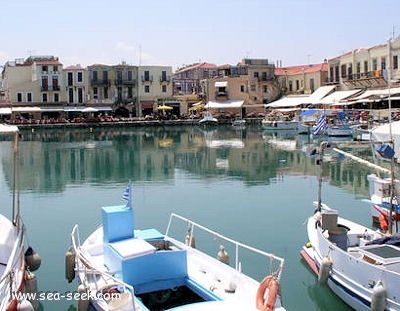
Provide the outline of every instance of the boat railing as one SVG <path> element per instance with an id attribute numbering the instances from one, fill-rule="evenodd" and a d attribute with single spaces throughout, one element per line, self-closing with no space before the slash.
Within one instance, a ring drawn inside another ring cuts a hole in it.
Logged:
<path id="1" fill-rule="evenodd" d="M 18 291 L 18 285 L 13 278 L 17 277 L 14 272 L 18 268 L 18 265 L 21 265 L 24 259 L 24 230 L 25 230 L 21 220 L 20 220 L 20 225 L 18 228 L 18 233 L 16 241 L 11 252 L 5 269 L 0 280 L 0 297 L 10 297 L 9 300 L 4 299 L 0 305 L 0 310 L 3 310 L 7 305 L 14 297 Z M 5 304 L 3 307 L 3 302 Z"/>
<path id="2" fill-rule="evenodd" d="M 168 225 L 166 232 L 166 237 L 171 237 L 170 234 L 172 226 L 174 219 L 176 219 L 186 223 L 187 228 L 186 245 L 191 246 L 193 245 L 195 230 L 200 230 L 208 233 L 214 237 L 212 238 L 220 240 L 225 242 L 222 243 L 228 243 L 234 246 L 235 253 L 235 258 L 234 267 L 236 271 L 242 272 L 242 265 L 240 259 L 240 250 L 246 250 L 259 255 L 269 260 L 270 268 L 269 272 L 279 279 L 280 279 L 283 269 L 284 263 L 284 259 L 275 255 L 250 246 L 232 239 L 214 231 L 195 222 L 174 213 L 171 213 Z"/>
<path id="3" fill-rule="evenodd" d="M 90 287 L 89 282 L 94 282 L 96 292 L 98 292 L 106 285 L 117 285 L 123 288 L 127 292 L 131 294 L 133 310 L 136 310 L 135 306 L 134 295 L 134 287 L 120 280 L 115 277 L 109 272 L 107 272 L 98 267 L 95 266 L 93 262 L 89 259 L 90 254 L 88 254 L 82 249 L 80 240 L 79 229 L 78 225 L 74 225 L 71 235 L 72 249 L 75 255 L 75 262 L 76 264 L 75 269 L 77 273 L 84 273 L 85 277 L 82 283 L 87 291 Z M 94 277 L 89 279 L 86 277 L 90 275 Z"/>

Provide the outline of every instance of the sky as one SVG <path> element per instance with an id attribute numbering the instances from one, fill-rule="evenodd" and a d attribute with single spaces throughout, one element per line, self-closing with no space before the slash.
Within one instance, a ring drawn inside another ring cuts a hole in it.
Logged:
<path id="1" fill-rule="evenodd" d="M 400 0 L 203 0 L 199 1 L 187 0 L 139 0 L 2 0 L 0 23 L 0 66 L 16 59 L 24 59 L 32 55 L 52 55 L 58 57 L 64 67 L 79 64 L 86 66 L 94 64 L 116 65 L 125 62 L 131 65 L 157 65 L 172 66 L 174 71 L 187 65 L 200 62 L 206 62 L 218 65 L 236 64 L 244 58 L 263 58 L 276 65 L 289 66 L 319 63 L 355 49 L 385 44 L 390 37 L 400 35 Z"/>

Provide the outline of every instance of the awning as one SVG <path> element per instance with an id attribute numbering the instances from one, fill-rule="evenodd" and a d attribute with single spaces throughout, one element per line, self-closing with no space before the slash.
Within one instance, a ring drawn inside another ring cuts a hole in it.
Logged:
<path id="1" fill-rule="evenodd" d="M 392 94 L 396 94 L 400 93 L 400 88 L 391 88 L 389 89 L 388 88 L 384 89 L 368 90 L 359 95 L 350 99 L 355 102 L 362 102 L 379 101 L 380 99 L 384 99 L 390 95 Z"/>
<path id="2" fill-rule="evenodd" d="M 228 83 L 227 81 L 219 81 L 215 82 L 215 87 L 227 87 Z"/>
<path id="3" fill-rule="evenodd" d="M 13 125 L 4 124 L 0 124 L 0 133 L 2 134 L 11 133 L 15 133 L 19 131 L 18 127 Z"/>
<path id="4" fill-rule="evenodd" d="M 304 110 L 299 116 L 303 117 L 308 116 L 310 116 L 316 113 L 317 112 L 319 111 L 314 109 L 310 109 L 308 110 Z"/>
<path id="5" fill-rule="evenodd" d="M 293 107 L 301 105 L 308 102 L 308 100 L 309 96 L 287 96 L 278 100 L 265 105 L 266 108 L 276 108 L 289 107 Z"/>
<path id="6" fill-rule="evenodd" d="M 14 112 L 38 112 L 42 109 L 40 107 L 32 106 L 27 106 L 23 107 L 13 107 L 12 110 Z"/>
<path id="7" fill-rule="evenodd" d="M 230 100 L 226 101 L 217 101 L 219 102 L 213 101 L 209 101 L 205 106 L 206 109 L 212 108 L 213 109 L 233 108 L 241 108 L 244 102 L 244 100 L 239 100 L 235 101 L 233 100 Z"/>
<path id="8" fill-rule="evenodd" d="M 42 112 L 49 112 L 60 111 L 64 111 L 64 108 L 62 107 L 43 107 L 39 110 Z"/>
<path id="9" fill-rule="evenodd" d="M 314 104 L 316 104 L 320 102 L 322 98 L 323 98 L 333 91 L 336 87 L 337 86 L 324 86 L 320 87 L 316 90 L 309 96 L 308 101 L 307 103 Z"/>
<path id="10" fill-rule="evenodd" d="M 337 91 L 323 98 L 319 103 L 326 105 L 339 106 L 345 105 L 349 105 L 350 103 L 349 102 L 345 102 L 344 100 L 349 97 L 360 92 L 360 90 L 347 90 L 345 91 Z"/>
<path id="11" fill-rule="evenodd" d="M 11 114 L 11 108 L 0 108 L 0 114 L 4 115 L 7 114 Z"/>

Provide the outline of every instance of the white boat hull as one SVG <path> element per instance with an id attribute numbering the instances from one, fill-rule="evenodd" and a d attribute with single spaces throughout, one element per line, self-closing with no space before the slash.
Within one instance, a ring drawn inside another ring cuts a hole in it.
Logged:
<path id="1" fill-rule="evenodd" d="M 400 260 L 389 264 L 378 262 L 377 257 L 370 254 L 374 246 L 365 246 L 365 242 L 383 236 L 365 227 L 341 218 L 338 219 L 338 223 L 350 229 L 347 234 L 347 249 L 340 248 L 337 243 L 334 243 L 327 238 L 327 230 L 323 230 L 317 224 L 318 219 L 314 216 L 309 218 L 307 226 L 308 235 L 311 247 L 307 249 L 307 253 L 315 263 L 318 269 L 320 269 L 323 258 L 329 257 L 332 263 L 332 267 L 327 280 L 327 284 L 330 289 L 345 302 L 354 309 L 362 311 L 371 310 L 371 305 L 374 285 L 382 281 L 387 293 L 386 306 L 386 310 L 400 310 Z"/>

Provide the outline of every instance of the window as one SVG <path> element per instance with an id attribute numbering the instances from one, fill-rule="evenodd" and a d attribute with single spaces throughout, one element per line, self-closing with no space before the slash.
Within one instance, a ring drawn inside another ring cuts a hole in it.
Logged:
<path id="1" fill-rule="evenodd" d="M 144 92 L 146 93 L 150 93 L 150 86 L 148 85 L 147 84 L 144 88 Z"/>
<path id="2" fill-rule="evenodd" d="M 334 82 L 334 68 L 332 67 L 330 67 L 330 74 L 329 72 L 330 76 L 330 82 Z"/>
<path id="3" fill-rule="evenodd" d="M 97 81 L 98 79 L 98 72 L 97 71 L 93 71 L 93 81 Z"/>
<path id="4" fill-rule="evenodd" d="M 374 71 L 378 69 L 378 62 L 376 58 L 375 57 L 372 61 L 372 70 Z"/>
<path id="5" fill-rule="evenodd" d="M 18 91 L 17 96 L 17 102 L 22 102 L 22 93 L 19 93 Z"/>
<path id="6" fill-rule="evenodd" d="M 245 92 L 245 85 L 241 85 L 240 87 L 240 91 L 243 92 Z"/>
<path id="7" fill-rule="evenodd" d="M 341 76 L 342 78 L 346 77 L 346 65 L 344 64 L 342 65 L 341 66 Z"/>
<path id="8" fill-rule="evenodd" d="M 78 88 L 78 102 L 81 103 L 83 102 L 83 90 L 82 88 Z"/>
<path id="9" fill-rule="evenodd" d="M 93 89 L 93 99 L 98 99 L 98 88 L 96 87 L 94 88 Z"/>
<path id="10" fill-rule="evenodd" d="M 58 66 L 53 66 L 53 72 L 57 73 L 58 71 Z"/>
<path id="11" fill-rule="evenodd" d="M 167 86 L 166 85 L 162 85 L 162 92 L 165 93 L 167 92 Z"/>
<path id="12" fill-rule="evenodd" d="M 150 81 L 150 73 L 147 69 L 145 72 L 144 70 L 144 81 Z"/>
<path id="13" fill-rule="evenodd" d="M 77 72 L 77 82 L 81 82 L 79 83 L 83 82 L 83 72 Z"/>
<path id="14" fill-rule="evenodd" d="M 48 88 L 48 77 L 46 76 L 42 76 L 42 88 L 43 90 L 47 90 Z"/>
<path id="15" fill-rule="evenodd" d="M 310 82 L 310 89 L 312 93 L 315 89 L 315 83 L 313 78 L 311 78 L 309 84 Z"/>
<path id="16" fill-rule="evenodd" d="M 123 76 L 123 74 L 121 70 L 118 70 L 117 73 L 117 80 L 122 82 Z"/>
<path id="17" fill-rule="evenodd" d="M 393 66 L 392 64 L 393 69 L 398 69 L 398 57 L 399 56 L 395 55 L 393 57 Z"/>
<path id="18" fill-rule="evenodd" d="M 103 76 L 103 81 L 107 81 L 108 79 L 108 71 L 104 70 L 102 74 Z"/>
<path id="19" fill-rule="evenodd" d="M 357 62 L 356 67 L 356 72 L 358 75 L 361 71 L 361 63 L 359 62 Z"/>
<path id="20" fill-rule="evenodd" d="M 348 76 L 351 80 L 352 79 L 352 75 L 353 71 L 352 64 L 349 64 L 348 69 Z"/>
<path id="21" fill-rule="evenodd" d="M 268 93 L 268 86 L 266 85 L 263 86 L 263 91 L 264 93 Z"/>
<path id="22" fill-rule="evenodd" d="M 42 96 L 42 101 L 43 103 L 47 102 L 47 93 L 43 93 Z"/>
<path id="23" fill-rule="evenodd" d="M 296 90 L 299 90 L 300 89 L 300 85 L 299 80 L 296 80 Z"/>
<path id="24" fill-rule="evenodd" d="M 73 74 L 72 72 L 68 72 L 67 77 L 67 84 L 68 86 L 72 86 L 73 84 Z"/>
<path id="25" fill-rule="evenodd" d="M 251 86 L 250 84 L 250 91 L 255 92 L 256 91 L 256 87 L 253 83 Z"/>
<path id="26" fill-rule="evenodd" d="M 104 99 L 108 99 L 109 97 L 109 92 L 108 87 L 104 87 Z"/>
<path id="27" fill-rule="evenodd" d="M 128 81 L 132 81 L 133 79 L 133 75 L 132 71 L 128 71 Z"/>
<path id="28" fill-rule="evenodd" d="M 162 71 L 161 77 L 161 81 L 163 82 L 167 81 L 167 75 L 166 71 Z"/>
<path id="29" fill-rule="evenodd" d="M 27 102 L 32 102 L 32 93 L 27 93 Z"/>
<path id="30" fill-rule="evenodd" d="M 73 89 L 71 88 L 69 88 L 68 93 L 68 101 L 69 103 L 73 103 L 74 99 Z"/>
<path id="31" fill-rule="evenodd" d="M 59 102 L 59 94 L 58 93 L 54 93 L 54 101 L 55 103 Z"/>
<path id="32" fill-rule="evenodd" d="M 262 72 L 262 81 L 267 81 L 267 72 Z"/>
<path id="33" fill-rule="evenodd" d="M 335 80 L 333 81 L 338 82 L 339 82 L 339 66 L 335 66 Z"/>
<path id="34" fill-rule="evenodd" d="M 381 70 L 385 70 L 386 68 L 386 59 L 387 58 L 383 57 L 381 59 Z"/>
<path id="35" fill-rule="evenodd" d="M 133 98 L 133 88 L 132 87 L 128 87 L 127 92 L 128 90 L 128 98 Z"/>
<path id="36" fill-rule="evenodd" d="M 53 90 L 59 90 L 58 76 L 53 76 L 52 79 Z"/>
<path id="37" fill-rule="evenodd" d="M 364 73 L 367 73 L 369 69 L 368 66 L 368 61 L 364 61 Z"/>
<path id="38" fill-rule="evenodd" d="M 43 67 L 42 65 L 42 71 L 43 73 L 47 73 L 48 71 L 48 66 L 44 65 Z"/>
<path id="39" fill-rule="evenodd" d="M 289 92 L 292 92 L 293 90 L 293 85 L 292 81 L 289 81 Z"/>

